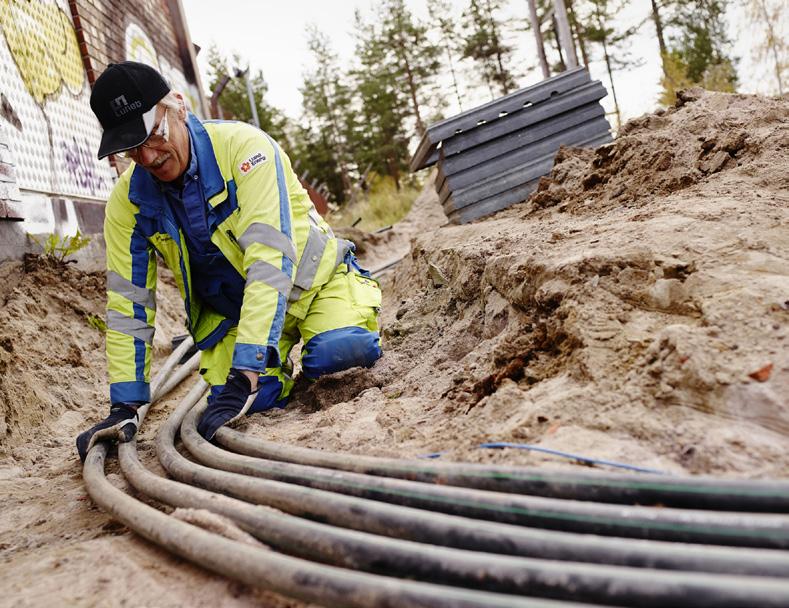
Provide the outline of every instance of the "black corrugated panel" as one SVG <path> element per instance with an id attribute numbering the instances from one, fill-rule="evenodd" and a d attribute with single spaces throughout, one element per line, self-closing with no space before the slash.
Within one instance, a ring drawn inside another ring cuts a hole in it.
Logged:
<path id="1" fill-rule="evenodd" d="M 507 207 L 523 200 L 535 189 L 540 176 L 550 173 L 555 153 L 561 145 L 580 146 L 596 146 L 611 141 L 610 128 L 599 101 L 608 94 L 600 82 L 591 80 L 586 68 L 578 68 L 428 127 L 411 162 L 412 171 L 438 163 L 436 187 L 448 218 L 454 223 L 464 223 Z"/>

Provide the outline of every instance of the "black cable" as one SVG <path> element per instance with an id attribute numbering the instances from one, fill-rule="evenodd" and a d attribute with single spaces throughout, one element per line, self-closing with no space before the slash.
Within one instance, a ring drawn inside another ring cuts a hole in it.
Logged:
<path id="1" fill-rule="evenodd" d="M 221 428 L 216 437 L 220 444 L 236 452 L 254 457 L 387 477 L 485 490 L 574 500 L 701 509 L 783 513 L 789 512 L 789 480 L 738 480 L 707 477 L 680 477 L 644 474 L 637 475 L 594 472 L 547 471 L 543 469 L 519 467 L 490 466 L 471 463 L 429 462 L 422 460 L 402 460 L 344 453 L 336 453 L 285 445 L 251 437 L 228 428 Z"/>
<path id="2" fill-rule="evenodd" d="M 222 452 L 223 458 L 212 458 L 206 449 L 193 455 L 213 466 L 240 473 L 409 506 L 504 523 L 580 532 L 657 540 L 771 548 L 789 548 L 789 517 L 776 515 L 740 514 L 643 507 L 625 507 L 617 505 L 571 501 L 490 492 L 454 487 L 437 486 L 424 483 L 377 477 L 266 460 Z M 199 409 L 195 408 L 187 415 L 181 430 L 183 440 L 190 452 L 198 437 L 195 427 Z"/>

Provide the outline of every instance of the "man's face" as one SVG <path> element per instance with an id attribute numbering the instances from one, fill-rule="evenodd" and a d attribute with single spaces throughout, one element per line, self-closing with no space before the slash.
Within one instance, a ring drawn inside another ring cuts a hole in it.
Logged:
<path id="1" fill-rule="evenodd" d="M 142 145 L 129 152 L 129 156 L 139 165 L 163 183 L 177 180 L 186 170 L 189 162 L 190 146 L 188 131 L 185 124 L 186 112 L 183 106 L 178 109 L 174 109 L 159 107 L 151 137 Z M 169 135 L 166 141 L 157 133 L 162 122 L 165 118 L 165 111 Z"/>

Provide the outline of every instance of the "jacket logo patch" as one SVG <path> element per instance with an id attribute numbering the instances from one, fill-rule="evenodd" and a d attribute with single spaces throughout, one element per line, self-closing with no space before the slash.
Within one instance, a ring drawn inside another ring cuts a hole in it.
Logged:
<path id="1" fill-rule="evenodd" d="M 253 168 L 267 160 L 266 155 L 261 152 L 257 152 L 250 157 L 239 165 L 239 169 L 242 174 L 246 174 L 250 172 Z"/>

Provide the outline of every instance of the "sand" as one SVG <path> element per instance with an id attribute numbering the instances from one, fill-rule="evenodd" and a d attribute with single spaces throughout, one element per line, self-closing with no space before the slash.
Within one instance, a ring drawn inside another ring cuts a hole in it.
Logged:
<path id="1" fill-rule="evenodd" d="M 552 172 L 527 201 L 470 226 L 447 226 L 430 183 L 404 222 L 379 235 L 358 234 L 364 265 L 375 268 L 406 256 L 382 276 L 384 357 L 371 370 L 350 370 L 300 387 L 288 408 L 250 417 L 239 425 L 250 433 L 276 441 L 328 450 L 405 457 L 441 452 L 440 459 L 577 469 L 577 462 L 519 449 L 480 449 L 481 442 L 526 443 L 673 473 L 753 478 L 789 477 L 789 99 L 684 91 L 676 107 L 629 122 L 614 143 L 594 150 L 561 149 Z M 78 605 L 125 606 L 301 606 L 296 602 L 239 585 L 196 568 L 139 539 L 93 506 L 83 487 L 73 437 L 105 414 L 108 405 L 102 334 L 88 320 L 104 313 L 104 275 L 71 264 L 59 269 L 33 259 L 0 267 L 0 606 Z M 171 279 L 160 284 L 156 358 L 160 362 L 169 351 L 170 337 L 183 331 L 181 305 Z M 183 388 L 155 409 L 140 436 L 141 457 L 152 464 L 155 429 L 183 392 Z M 114 460 L 109 467 L 112 482 L 125 487 Z"/>

